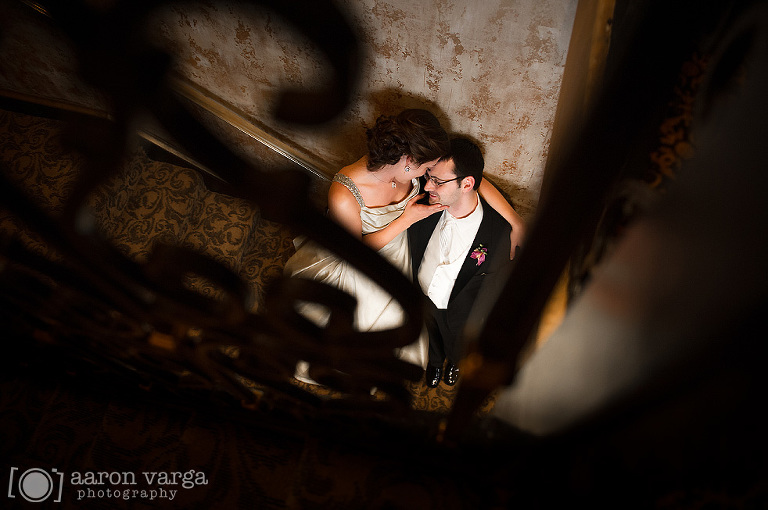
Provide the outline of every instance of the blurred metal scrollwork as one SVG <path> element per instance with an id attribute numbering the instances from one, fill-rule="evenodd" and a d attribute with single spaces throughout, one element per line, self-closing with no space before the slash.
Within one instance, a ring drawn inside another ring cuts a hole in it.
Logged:
<path id="1" fill-rule="evenodd" d="M 289 384 L 297 360 L 308 360 L 327 369 L 359 367 L 328 383 L 350 395 L 349 401 L 371 401 L 370 388 L 374 386 L 395 397 L 389 401 L 403 404 L 409 399 L 402 382 L 420 377 L 421 371 L 395 357 L 392 350 L 415 341 L 421 329 L 421 302 L 409 280 L 311 205 L 308 175 L 295 170 L 265 172 L 240 158 L 202 126 L 166 82 L 174 57 L 157 49 L 141 37 L 147 16 L 168 2 L 140 0 L 101 2 L 52 0 L 36 4 L 73 43 L 84 79 L 104 94 L 111 107 L 111 121 L 70 126 L 88 133 L 81 148 L 87 163 L 60 216 L 53 218 L 44 213 L 4 176 L 0 174 L 0 198 L 2 205 L 51 245 L 59 256 L 54 261 L 32 253 L 13 239 L 4 240 L 2 251 L 6 269 L 0 272 L 4 316 L 18 337 L 14 348 L 20 356 L 42 353 L 29 345 L 29 337 L 38 339 L 55 353 L 79 356 L 97 370 L 128 374 L 146 384 L 162 384 L 172 391 L 204 390 L 226 394 L 247 403 L 274 406 L 287 399 L 295 403 L 317 403 L 312 396 Z M 244 282 L 224 267 L 182 247 L 158 245 L 145 264 L 128 260 L 96 232 L 83 226 L 82 205 L 89 193 L 120 169 L 133 134 L 130 129 L 137 115 L 150 113 L 190 155 L 231 185 L 241 197 L 256 204 L 263 218 L 290 226 L 346 260 L 391 294 L 407 312 L 405 323 L 394 329 L 365 333 L 355 331 L 352 324 L 355 299 L 328 286 L 289 278 L 278 280 L 267 292 L 265 309 L 257 314 L 246 311 Z M 342 111 L 355 84 L 360 64 L 360 46 L 342 13 L 329 1 L 309 0 L 290 3 L 262 0 L 255 2 L 272 10 L 309 38 L 325 53 L 336 80 L 321 92 L 285 91 L 274 113 L 280 120 L 309 125 L 329 120 Z M 332 311 L 328 326 L 321 329 L 294 311 L 298 301 L 319 302 Z M 200 275 L 224 290 L 224 300 L 216 301 L 184 288 L 184 274 Z M 266 390 L 257 392 L 244 378 Z"/>

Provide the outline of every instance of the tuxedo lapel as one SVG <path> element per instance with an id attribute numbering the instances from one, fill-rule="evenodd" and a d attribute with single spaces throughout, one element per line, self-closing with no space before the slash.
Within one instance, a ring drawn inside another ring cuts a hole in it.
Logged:
<path id="1" fill-rule="evenodd" d="M 491 238 L 488 234 L 490 229 L 487 222 L 484 217 L 469 251 L 466 255 L 464 261 L 455 281 L 450 298 L 451 301 L 460 292 L 473 275 L 483 270 L 482 264 L 478 267 L 476 259 L 471 258 L 471 253 L 481 244 L 488 249 L 489 245 L 487 239 Z"/>
<path id="2" fill-rule="evenodd" d="M 490 251 L 495 249 L 496 240 L 498 236 L 498 227 L 495 221 L 497 213 L 480 197 L 483 207 L 483 218 L 479 227 L 476 235 L 465 258 L 455 282 L 449 300 L 453 300 L 475 274 L 485 271 L 487 267 L 483 264 L 489 264 L 487 260 L 479 265 L 476 259 L 471 258 L 471 253 L 481 245 Z"/>

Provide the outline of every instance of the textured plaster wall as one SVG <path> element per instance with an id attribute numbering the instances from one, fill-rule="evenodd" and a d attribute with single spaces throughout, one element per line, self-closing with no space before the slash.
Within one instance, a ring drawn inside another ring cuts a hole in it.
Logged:
<path id="1" fill-rule="evenodd" d="M 577 0 L 453 0 L 340 0 L 337 4 L 347 12 L 366 48 L 363 76 L 353 104 L 342 119 L 318 131 L 298 130 L 272 125 L 328 163 L 335 169 L 354 160 L 364 152 L 364 127 L 371 124 L 380 113 L 390 113 L 422 101 L 433 106 L 451 130 L 475 137 L 485 148 L 487 173 L 514 201 L 521 213 L 527 216 L 536 208 Z M 236 4 L 175 8 L 158 16 L 159 35 L 181 57 L 179 71 L 249 114 L 268 123 L 268 116 L 276 88 L 284 85 L 310 87 L 327 79 L 321 55 L 272 13 Z"/>
<path id="2" fill-rule="evenodd" d="M 378 115 L 421 104 L 429 104 L 451 131 L 471 135 L 484 145 L 487 175 L 512 198 L 523 216 L 531 216 L 537 204 L 577 0 L 337 0 L 337 5 L 347 13 L 366 49 L 363 75 L 349 109 L 342 117 L 315 130 L 277 124 L 269 115 L 277 89 L 284 86 L 314 87 L 328 79 L 326 66 L 319 51 L 271 12 L 242 2 L 200 2 L 171 5 L 156 14 L 147 29 L 160 44 L 178 54 L 177 71 L 250 117 L 257 119 L 324 161 L 331 172 L 356 159 L 364 152 L 364 127 L 371 124 Z M 63 45 L 47 44 L 53 36 L 31 36 L 20 30 L 13 38 L 17 54 L 34 49 L 36 55 L 30 65 L 11 67 L 10 76 L 0 76 L 0 86 L 14 88 L 14 82 L 42 95 L 64 98 L 76 103 L 97 104 L 99 99 L 67 73 L 72 68 Z M 0 43 L 0 52 L 8 52 L 8 43 Z"/>
<path id="3" fill-rule="evenodd" d="M 73 47 L 55 28 L 49 19 L 21 3 L 13 0 L 0 0 L 0 88 L 45 99 L 71 103 L 72 105 L 103 110 L 107 106 L 102 96 L 95 90 L 78 79 Z"/>
<path id="4" fill-rule="evenodd" d="M 404 94 L 422 95 L 443 109 L 452 130 L 475 137 L 485 146 L 486 172 L 512 197 L 520 212 L 527 213 L 534 209 L 537 201 L 577 2 L 566 0 L 447 1 L 411 2 L 405 1 L 366 1 L 355 8 L 355 17 L 366 30 L 365 41 L 373 48 L 365 88 L 372 92 L 393 87 Z"/>

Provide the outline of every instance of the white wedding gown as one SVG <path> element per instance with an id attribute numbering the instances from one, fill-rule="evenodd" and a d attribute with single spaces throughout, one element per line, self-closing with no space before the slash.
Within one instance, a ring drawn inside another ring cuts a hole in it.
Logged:
<path id="1" fill-rule="evenodd" d="M 356 297 L 355 327 L 363 332 L 395 328 L 403 323 L 403 310 L 393 297 L 348 263 L 315 244 L 300 237 L 295 240 L 297 251 L 287 262 L 284 271 L 286 275 L 320 281 L 334 286 Z M 333 179 L 351 191 L 360 205 L 363 234 L 375 232 L 385 227 L 400 215 L 408 202 L 419 193 L 418 179 L 412 179 L 412 191 L 400 202 L 380 207 L 367 207 L 358 189 L 352 180 L 344 174 L 336 174 Z M 379 254 L 397 268 L 410 280 L 411 276 L 411 266 L 407 232 L 403 231 L 380 250 Z M 397 356 L 422 368 L 426 368 L 428 343 L 426 336 L 422 334 L 417 341 L 398 350 Z M 319 325 L 326 324 L 328 314 L 320 306 L 308 304 L 301 307 L 301 313 Z M 301 362 L 296 375 L 298 379 L 311 382 L 306 375 L 307 365 Z"/>

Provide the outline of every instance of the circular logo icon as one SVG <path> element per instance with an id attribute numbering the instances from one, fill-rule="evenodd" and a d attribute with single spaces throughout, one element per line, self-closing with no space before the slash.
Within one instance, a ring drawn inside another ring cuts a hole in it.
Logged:
<path id="1" fill-rule="evenodd" d="M 24 472 L 19 478 L 18 483 L 19 492 L 28 502 L 38 502 L 43 501 L 49 497 L 53 489 L 53 481 L 50 475 L 46 471 L 39 468 L 31 468 Z"/>

